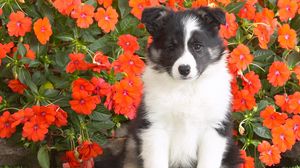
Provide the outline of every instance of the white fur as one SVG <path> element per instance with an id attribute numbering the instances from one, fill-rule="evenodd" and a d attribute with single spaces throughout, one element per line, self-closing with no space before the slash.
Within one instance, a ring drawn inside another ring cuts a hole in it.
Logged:
<path id="1" fill-rule="evenodd" d="M 181 79 L 181 74 L 180 74 L 178 69 L 180 65 L 189 65 L 191 68 L 189 75 L 185 77 L 188 78 L 192 79 L 194 78 L 198 75 L 197 70 L 197 66 L 196 61 L 193 56 L 188 49 L 188 45 L 187 44 L 192 34 L 192 32 L 199 29 L 198 23 L 196 18 L 192 17 L 187 17 L 189 18 L 184 19 L 182 24 L 185 25 L 184 32 L 185 37 L 183 38 L 185 39 L 184 43 L 185 47 L 184 48 L 184 52 L 182 56 L 175 62 L 172 68 L 172 74 L 175 79 Z"/>
<path id="2" fill-rule="evenodd" d="M 186 168 L 190 163 L 190 158 L 194 159 L 198 159 L 198 168 L 219 168 L 221 163 L 222 157 L 225 151 L 226 143 L 226 139 L 222 137 L 214 129 L 220 127 L 220 123 L 226 118 L 227 109 L 229 109 L 231 97 L 230 88 L 230 81 L 231 77 L 226 67 L 225 54 L 221 60 L 213 64 L 209 65 L 199 78 L 194 80 L 176 80 L 166 73 L 159 73 L 151 68 L 151 63 L 146 69 L 143 76 L 144 84 L 145 105 L 147 113 L 146 117 L 151 123 L 150 128 L 145 130 L 141 133 L 142 143 L 142 152 L 141 157 L 143 158 L 145 168 L 168 168 L 173 164 L 180 163 L 186 165 Z"/>

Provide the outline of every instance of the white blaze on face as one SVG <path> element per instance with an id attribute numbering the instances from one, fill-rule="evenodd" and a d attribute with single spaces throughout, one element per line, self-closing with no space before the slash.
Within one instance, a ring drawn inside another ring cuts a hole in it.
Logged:
<path id="1" fill-rule="evenodd" d="M 196 61 L 194 57 L 190 52 L 188 48 L 188 42 L 192 34 L 192 32 L 199 29 L 197 21 L 197 19 L 193 17 L 188 17 L 182 21 L 182 25 L 184 25 L 184 51 L 181 57 L 179 57 L 177 61 L 174 64 L 172 68 L 172 74 L 175 79 L 194 79 L 198 74 L 197 69 L 197 65 Z M 188 75 L 187 76 L 183 76 L 180 72 L 179 70 L 179 66 L 190 66 L 190 70 Z"/>

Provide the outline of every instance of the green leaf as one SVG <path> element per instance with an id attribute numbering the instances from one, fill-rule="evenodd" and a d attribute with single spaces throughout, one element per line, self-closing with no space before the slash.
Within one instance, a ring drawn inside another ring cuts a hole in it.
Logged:
<path id="1" fill-rule="evenodd" d="M 99 144 L 100 145 L 104 145 L 107 141 L 107 137 L 99 133 L 94 134 L 92 137 L 91 137 L 93 141 Z"/>
<path id="2" fill-rule="evenodd" d="M 258 103 L 257 108 L 258 106 L 257 111 L 259 112 L 265 109 L 268 104 L 269 106 L 269 102 L 265 100 L 262 100 Z"/>
<path id="3" fill-rule="evenodd" d="M 38 157 L 37 155 L 38 161 L 39 163 L 42 168 L 50 168 L 50 160 L 48 151 L 46 146 L 42 146 L 42 148 L 41 146 L 38 152 Z"/>
<path id="4" fill-rule="evenodd" d="M 61 34 L 63 35 L 58 35 L 54 37 L 60 40 L 68 42 L 69 41 L 73 41 L 74 39 L 71 34 Z"/>
<path id="5" fill-rule="evenodd" d="M 245 0 L 244 2 L 234 2 L 227 5 L 225 9 L 228 13 L 233 13 L 237 14 L 240 10 L 245 4 Z"/>
<path id="6" fill-rule="evenodd" d="M 119 11 L 120 9 L 121 18 L 123 18 L 129 14 L 130 10 L 130 9 L 129 5 L 128 0 L 118 0 L 118 5 Z"/>
<path id="7" fill-rule="evenodd" d="M 259 136 L 260 137 L 267 139 L 271 139 L 272 137 L 269 129 L 263 126 L 259 123 L 255 123 L 254 125 L 253 123 L 254 129 L 255 134 Z"/>
<path id="8" fill-rule="evenodd" d="M 89 47 L 92 51 L 96 51 L 99 50 L 104 52 L 105 53 L 109 51 L 111 47 L 110 45 L 111 43 L 111 39 L 109 35 L 107 35 L 109 34 L 105 35 L 102 37 L 96 40 L 92 43 L 89 46 Z"/>
<path id="9" fill-rule="evenodd" d="M 110 114 L 106 114 L 99 112 L 96 111 L 91 114 L 93 115 L 90 115 L 90 118 L 95 121 L 101 121 L 99 122 L 110 120 L 111 115 Z"/>
<path id="10" fill-rule="evenodd" d="M 36 93 L 38 93 L 38 91 L 37 87 L 32 81 L 30 73 L 25 69 L 21 68 L 20 68 L 18 72 L 19 78 L 19 79 L 21 82 L 22 83 L 27 85 L 31 90 L 32 91 Z"/>
<path id="11" fill-rule="evenodd" d="M 22 57 L 24 57 L 27 51 L 24 45 L 20 42 L 17 44 L 18 52 Z"/>

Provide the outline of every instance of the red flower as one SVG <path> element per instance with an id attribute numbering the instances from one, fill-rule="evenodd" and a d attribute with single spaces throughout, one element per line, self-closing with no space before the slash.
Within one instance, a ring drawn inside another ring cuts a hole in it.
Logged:
<path id="1" fill-rule="evenodd" d="M 291 111 L 289 107 L 289 99 L 288 95 L 284 94 L 285 95 L 278 95 L 274 96 L 275 100 L 275 104 L 280 107 L 282 111 L 290 112 L 291 114 Z"/>
<path id="2" fill-rule="evenodd" d="M 18 37 L 21 36 L 25 36 L 26 33 L 31 31 L 31 28 L 32 22 L 31 18 L 27 17 L 26 18 L 24 12 L 18 11 L 10 14 L 9 18 L 10 20 L 7 24 L 8 32 L 10 36 L 14 36 Z"/>
<path id="3" fill-rule="evenodd" d="M 281 155 L 280 157 L 280 152 L 277 146 L 272 145 L 272 147 L 267 141 L 263 141 L 262 143 L 258 145 L 258 148 L 257 148 L 260 153 L 259 159 L 265 164 L 268 166 L 271 166 L 280 163 Z"/>
<path id="4" fill-rule="evenodd" d="M 110 63 L 108 58 L 110 57 L 103 55 L 103 53 L 101 52 L 96 52 L 94 58 L 94 64 L 97 64 L 93 67 L 93 71 L 101 73 L 100 72 L 103 70 L 107 71 L 110 70 L 111 66 L 111 63 Z"/>
<path id="5" fill-rule="evenodd" d="M 246 155 L 246 151 L 244 150 L 240 150 L 241 156 L 244 161 L 244 163 L 240 165 L 240 167 L 238 168 L 255 168 L 254 163 L 254 158 L 251 157 Z"/>
<path id="6" fill-rule="evenodd" d="M 279 17 L 281 21 L 288 21 L 290 19 L 294 18 L 298 8 L 297 1 L 293 0 L 278 0 L 277 5 L 279 9 L 278 14 Z"/>
<path id="7" fill-rule="evenodd" d="M 76 71 L 77 70 L 87 70 L 89 65 L 88 64 L 84 59 L 85 57 L 85 55 L 81 53 L 72 53 L 68 55 L 70 56 L 69 57 L 71 61 L 70 61 L 66 67 L 66 72 L 68 73 L 72 73 Z"/>
<path id="8" fill-rule="evenodd" d="M 139 45 L 137 41 L 137 38 L 129 34 L 126 34 L 119 36 L 118 41 L 118 45 L 122 47 L 125 52 L 128 52 L 133 53 L 137 50 L 139 50 Z"/>
<path id="9" fill-rule="evenodd" d="M 237 94 L 234 95 L 233 104 L 233 110 L 236 112 L 241 112 L 247 110 L 251 110 L 256 104 L 256 103 L 255 99 L 253 95 L 249 93 L 250 92 L 246 90 L 242 90 L 235 93 Z"/>
<path id="10" fill-rule="evenodd" d="M 83 78 L 79 78 L 75 80 L 72 85 L 72 95 L 79 94 L 84 95 L 82 96 L 86 96 L 91 95 L 94 90 L 94 88 L 93 84 L 92 84 L 87 80 Z"/>
<path id="11" fill-rule="evenodd" d="M 71 14 L 72 18 L 78 19 L 76 21 L 78 27 L 83 28 L 88 28 L 93 22 L 94 11 L 95 9 L 92 5 L 85 4 L 77 6 Z"/>
<path id="12" fill-rule="evenodd" d="M 294 115 L 292 119 L 288 119 L 286 122 L 285 127 L 291 128 L 294 131 L 295 137 L 299 142 L 300 138 L 300 116 L 298 115 Z"/>
<path id="13" fill-rule="evenodd" d="M 230 54 L 229 61 L 228 59 L 229 64 L 231 64 L 235 65 L 237 69 L 241 70 L 245 70 L 249 64 L 253 61 L 254 58 L 253 55 L 250 54 L 250 51 L 248 47 L 242 44 L 239 44 Z"/>
<path id="14" fill-rule="evenodd" d="M 267 106 L 262 112 L 261 110 L 260 117 L 265 120 L 263 120 L 263 125 L 268 128 L 271 129 L 275 128 L 276 127 L 280 126 L 285 123 L 286 119 L 288 118 L 287 114 L 283 113 L 280 113 L 276 112 L 273 106 Z"/>
<path id="15" fill-rule="evenodd" d="M 220 33 L 221 37 L 225 37 L 223 38 L 228 39 L 235 36 L 236 34 L 237 28 L 238 30 L 238 24 L 236 22 L 236 18 L 234 14 L 232 12 L 231 14 L 227 13 L 226 14 L 226 25 L 221 25 L 220 29 Z"/>
<path id="16" fill-rule="evenodd" d="M 7 111 L 5 111 L 2 115 L 1 117 L 0 115 L 0 138 L 8 138 L 12 136 L 12 135 L 16 130 L 16 128 L 12 126 L 13 119 L 12 121 L 11 114 Z"/>
<path id="17" fill-rule="evenodd" d="M 78 159 L 75 155 L 75 152 L 73 151 L 66 151 L 65 156 L 63 159 L 66 163 L 64 163 L 64 167 L 67 163 L 68 167 L 69 168 L 80 168 L 81 166 L 81 165 Z"/>
<path id="18" fill-rule="evenodd" d="M 52 108 L 54 112 L 55 111 L 56 112 L 55 117 L 55 119 L 54 124 L 58 127 L 66 126 L 68 122 L 67 119 L 68 115 L 67 112 L 66 112 L 58 106 L 56 105 L 49 105 L 48 108 Z"/>
<path id="19" fill-rule="evenodd" d="M 291 28 L 290 28 L 289 24 L 285 24 L 281 26 L 278 30 L 278 41 L 281 47 L 285 49 L 292 49 L 296 46 L 297 42 L 297 35 L 296 31 Z"/>
<path id="20" fill-rule="evenodd" d="M 40 43 L 44 45 L 49 41 L 50 37 L 52 34 L 52 30 L 50 22 L 48 18 L 46 17 L 42 18 L 44 19 L 38 19 L 34 24 L 34 32 L 36 36 Z"/>
<path id="21" fill-rule="evenodd" d="M 244 77 L 245 77 L 242 84 L 243 84 L 245 90 L 248 90 L 250 94 L 256 94 L 261 88 L 261 83 L 258 75 L 255 74 L 255 72 L 251 71 L 247 73 Z"/>
<path id="22" fill-rule="evenodd" d="M 246 3 L 241 9 L 238 14 L 239 17 L 244 18 L 249 20 L 253 20 L 255 16 L 256 9 L 254 5 L 249 3 L 248 2 L 247 0 Z"/>
<path id="23" fill-rule="evenodd" d="M 141 75 L 143 71 L 145 65 L 144 63 L 139 56 L 133 54 L 127 53 L 123 53 L 125 54 L 120 55 L 116 61 L 114 63 L 113 61 L 113 66 L 116 72 L 124 72 L 128 74 L 135 75 Z"/>
<path id="24" fill-rule="evenodd" d="M 113 0 L 97 0 L 97 1 L 99 5 L 103 5 L 104 8 L 107 8 L 112 5 Z"/>
<path id="25" fill-rule="evenodd" d="M 297 80 L 298 78 L 298 83 L 300 86 L 300 66 L 298 65 L 294 67 L 293 71 L 296 75 Z"/>
<path id="26" fill-rule="evenodd" d="M 3 44 L 0 43 L 0 66 L 2 61 L 1 60 L 1 59 L 5 58 L 7 54 L 12 50 L 10 49 L 14 47 L 14 43 L 13 42 L 9 42 L 11 43 Z"/>
<path id="27" fill-rule="evenodd" d="M 44 140 L 45 136 L 48 132 L 48 127 L 49 125 L 43 122 L 39 122 L 37 118 L 32 118 L 30 121 L 25 123 L 23 127 L 23 129 L 22 136 L 26 138 L 35 142 Z"/>
<path id="28" fill-rule="evenodd" d="M 98 25 L 105 33 L 109 33 L 110 31 L 114 30 L 116 23 L 117 25 L 118 19 L 118 14 L 116 10 L 110 6 L 106 10 L 103 8 L 98 8 L 98 9 L 94 16 L 96 21 L 98 21 Z"/>
<path id="29" fill-rule="evenodd" d="M 93 158 L 97 157 L 97 156 L 102 154 L 103 152 L 102 148 L 96 143 L 94 141 L 93 143 L 89 141 L 85 141 L 78 147 L 78 151 L 82 160 L 90 160 L 88 159 Z"/>
<path id="30" fill-rule="evenodd" d="M 38 121 L 41 122 L 45 123 L 46 124 L 51 125 L 55 120 L 56 110 L 55 112 L 53 108 L 49 108 L 45 106 L 32 106 L 32 109 L 37 118 Z"/>
<path id="31" fill-rule="evenodd" d="M 73 96 L 74 100 L 70 100 L 69 102 L 71 106 L 71 109 L 78 113 L 79 114 L 90 115 L 92 112 L 96 107 L 96 105 L 100 103 L 100 101 L 99 97 L 95 96 L 90 96 L 79 94 L 73 94 Z"/>
<path id="32" fill-rule="evenodd" d="M 106 83 L 104 79 L 95 77 L 94 76 L 91 80 L 91 82 L 94 86 L 93 94 L 100 95 L 98 96 L 103 97 L 107 95 L 111 92 L 111 88 L 110 84 Z"/>
<path id="33" fill-rule="evenodd" d="M 290 72 L 286 64 L 282 62 L 278 61 L 274 61 L 276 62 L 273 62 L 269 69 L 269 72 L 267 78 L 270 83 L 274 86 L 282 86 L 288 81 L 290 74 Z"/>
<path id="34" fill-rule="evenodd" d="M 300 92 L 296 91 L 298 92 L 296 92 L 292 95 L 289 96 L 289 100 L 288 104 L 289 108 L 288 109 L 290 110 L 286 111 L 291 113 L 292 111 L 295 114 L 300 114 Z"/>
<path id="35" fill-rule="evenodd" d="M 286 150 L 290 150 L 294 144 L 295 144 L 296 140 L 293 129 L 289 128 L 285 126 L 278 126 L 280 127 L 273 128 L 272 131 L 272 141 L 274 145 L 276 145 L 281 152 L 285 152 Z"/>
<path id="36" fill-rule="evenodd" d="M 26 57 L 32 60 L 35 60 L 36 55 L 34 51 L 29 48 L 31 47 L 27 44 L 24 44 L 24 48 L 25 47 L 27 51 L 25 57 Z"/>
<path id="37" fill-rule="evenodd" d="M 21 83 L 18 79 L 13 79 L 15 80 L 10 80 L 8 83 L 9 88 L 14 92 L 21 94 L 23 94 L 25 89 L 27 89 L 27 86 Z"/>
<path id="38" fill-rule="evenodd" d="M 75 7 L 81 4 L 81 0 L 55 0 L 53 4 L 56 9 L 62 14 L 64 15 L 68 15 L 72 12 Z"/>
<path id="39" fill-rule="evenodd" d="M 148 1 L 146 0 L 129 0 L 129 6 L 132 8 L 131 11 L 132 14 L 139 19 L 141 19 L 142 13 L 143 10 L 150 5 Z"/>
<path id="40" fill-rule="evenodd" d="M 270 40 L 271 35 L 272 35 L 264 25 L 257 25 L 259 26 L 255 27 L 253 33 L 254 31 L 254 33 L 257 37 L 259 41 L 259 44 L 260 48 L 264 49 L 268 49 L 268 44 Z"/>
<path id="41" fill-rule="evenodd" d="M 12 117 L 14 121 L 12 124 L 13 127 L 15 127 L 20 124 L 22 123 L 23 124 L 29 120 L 34 116 L 34 114 L 31 108 L 24 108 L 26 109 L 22 109 L 17 112 L 13 114 L 12 113 Z"/>

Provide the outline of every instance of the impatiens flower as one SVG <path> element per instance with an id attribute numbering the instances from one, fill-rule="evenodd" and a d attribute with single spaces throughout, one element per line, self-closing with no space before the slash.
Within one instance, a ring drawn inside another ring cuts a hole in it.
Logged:
<path id="1" fill-rule="evenodd" d="M 22 83 L 17 79 L 13 79 L 15 80 L 10 80 L 8 83 L 8 87 L 14 92 L 21 94 L 23 94 L 25 89 L 27 89 L 27 86 Z"/>
<path id="2" fill-rule="evenodd" d="M 192 8 L 195 8 L 203 6 L 207 6 L 208 5 L 208 1 L 206 0 L 196 0 L 192 2 Z"/>
<path id="3" fill-rule="evenodd" d="M 105 33 L 109 33 L 110 31 L 114 30 L 116 23 L 117 25 L 118 19 L 118 14 L 116 10 L 110 6 L 106 10 L 103 8 L 98 8 L 97 12 L 94 15 L 94 16 L 97 22 L 98 20 L 98 25 Z"/>
<path id="4" fill-rule="evenodd" d="M 51 125 L 55 120 L 56 110 L 55 112 L 53 108 L 49 108 L 45 106 L 32 106 L 32 109 L 37 118 L 38 121 L 41 122 L 45 123 L 46 124 Z"/>
<path id="5" fill-rule="evenodd" d="M 24 48 L 25 47 L 27 52 L 26 53 L 25 57 L 26 57 L 32 60 L 35 60 L 36 56 L 36 53 L 32 50 L 31 50 L 29 45 L 28 44 L 24 44 Z"/>
<path id="6" fill-rule="evenodd" d="M 80 155 L 81 159 L 85 160 L 89 160 L 90 158 L 94 158 L 103 153 L 103 150 L 102 149 L 97 143 L 88 141 L 84 141 L 78 148 L 78 151 Z"/>
<path id="7" fill-rule="evenodd" d="M 253 31 L 254 33 L 257 37 L 259 41 L 259 44 L 260 48 L 264 49 L 268 49 L 268 44 L 270 40 L 271 35 L 272 35 L 264 25 L 257 25 L 259 26 L 255 27 Z"/>
<path id="8" fill-rule="evenodd" d="M 272 132 L 272 141 L 274 145 L 276 145 L 281 152 L 285 152 L 286 150 L 290 150 L 292 148 L 296 141 L 293 129 L 289 128 L 285 126 L 278 126 L 280 127 L 273 128 L 271 132 Z"/>
<path id="9" fill-rule="evenodd" d="M 6 56 L 11 50 L 14 46 L 14 43 L 12 42 L 6 44 L 2 44 L 0 43 L 0 66 L 2 61 L 1 60 L 2 59 L 6 57 Z"/>
<path id="10" fill-rule="evenodd" d="M 293 71 L 296 75 L 297 80 L 298 78 L 298 83 L 300 86 L 300 66 L 298 65 L 299 66 L 295 66 L 293 70 Z"/>
<path id="11" fill-rule="evenodd" d="M 267 106 L 262 112 L 261 110 L 260 116 L 263 120 L 263 125 L 268 128 L 271 129 L 283 125 L 288 117 L 287 114 L 283 113 L 280 113 L 276 112 L 274 107 L 272 106 Z"/>
<path id="12" fill-rule="evenodd" d="M 73 94 L 71 95 L 78 94 L 83 94 L 81 95 L 86 96 L 91 95 L 94 90 L 94 85 L 92 84 L 87 80 L 83 78 L 79 78 L 75 80 L 72 85 L 72 92 Z"/>
<path id="13" fill-rule="evenodd" d="M 298 115 L 294 115 L 292 119 L 288 119 L 286 122 L 285 127 L 291 128 L 294 131 L 295 137 L 299 142 L 300 138 L 300 116 Z"/>
<path id="14" fill-rule="evenodd" d="M 275 104 L 281 108 L 281 110 L 287 112 L 292 113 L 292 111 L 289 107 L 289 99 L 290 99 L 288 95 L 284 94 L 285 95 L 278 95 L 274 96 L 275 102 Z"/>
<path id="15" fill-rule="evenodd" d="M 233 100 L 233 110 L 236 112 L 241 112 L 246 110 L 250 110 L 256 105 L 256 101 L 255 100 L 254 95 L 250 94 L 249 91 L 245 90 L 242 90 L 235 93 Z"/>
<path id="16" fill-rule="evenodd" d="M 91 80 L 91 82 L 94 86 L 93 94 L 95 94 L 101 97 L 103 97 L 107 95 L 111 92 L 111 85 L 109 83 L 105 82 L 105 80 L 101 78 L 93 77 Z"/>
<path id="17" fill-rule="evenodd" d="M 5 111 L 2 115 L 1 117 L 0 115 L 0 138 L 8 138 L 12 136 L 12 135 L 16 130 L 16 128 L 12 126 L 13 119 L 12 121 L 11 114 L 7 111 Z"/>
<path id="18" fill-rule="evenodd" d="M 272 145 L 272 146 L 266 141 L 262 141 L 262 143 L 258 145 L 258 148 L 257 148 L 260 153 L 259 159 L 265 164 L 268 166 L 271 166 L 280 163 L 281 155 L 280 157 L 280 152 L 277 146 Z"/>
<path id="19" fill-rule="evenodd" d="M 96 105 L 100 103 L 100 100 L 98 96 L 90 96 L 79 94 L 73 94 L 73 98 L 75 99 L 69 101 L 70 106 L 71 104 L 71 109 L 78 113 L 79 114 L 90 115 L 92 112 L 96 107 Z"/>
<path id="20" fill-rule="evenodd" d="M 113 0 L 97 0 L 97 1 L 99 5 L 103 5 L 104 8 L 107 8 L 112 5 Z"/>
<path id="21" fill-rule="evenodd" d="M 290 28 L 289 24 L 285 24 L 281 26 L 278 30 L 278 41 L 280 45 L 280 47 L 284 48 L 285 49 L 292 49 L 296 46 L 297 40 L 297 36 L 296 31 Z"/>
<path id="22" fill-rule="evenodd" d="M 44 140 L 45 136 L 48 132 L 48 124 L 43 122 L 39 122 L 37 118 L 32 118 L 30 121 L 25 123 L 23 127 L 23 129 L 22 136 L 28 139 L 28 140 L 32 140 L 34 142 L 40 141 Z"/>
<path id="23" fill-rule="evenodd" d="M 125 52 L 128 52 L 133 53 L 138 50 L 139 50 L 139 45 L 137 41 L 137 38 L 129 34 L 126 34 L 119 36 L 117 45 L 118 44 L 121 48 L 122 47 Z"/>
<path id="24" fill-rule="evenodd" d="M 227 13 L 226 14 L 226 25 L 221 25 L 220 29 L 219 33 L 220 32 L 221 37 L 225 37 L 223 38 L 228 39 L 235 36 L 236 34 L 236 32 L 238 28 L 238 24 L 236 22 L 236 18 L 234 14 L 232 12 L 231 14 Z"/>
<path id="25" fill-rule="evenodd" d="M 67 64 L 66 68 L 66 72 L 68 73 L 72 73 L 76 71 L 77 70 L 87 70 L 89 68 L 89 64 L 84 60 L 85 56 L 84 54 L 80 53 L 73 53 L 69 54 L 69 57 L 71 61 Z"/>
<path id="26" fill-rule="evenodd" d="M 247 3 L 249 2 L 247 0 L 246 3 L 241 9 L 238 14 L 239 17 L 244 18 L 249 20 L 253 20 L 255 16 L 256 9 L 254 5 L 254 4 Z"/>
<path id="27" fill-rule="evenodd" d="M 131 10 L 131 14 L 132 14 L 139 19 L 141 19 L 142 13 L 143 10 L 150 5 L 148 1 L 146 0 L 129 0 L 129 5 L 132 9 Z"/>
<path id="28" fill-rule="evenodd" d="M 49 105 L 48 108 L 54 108 L 52 109 L 56 112 L 55 117 L 55 119 L 54 124 L 58 127 L 66 126 L 68 122 L 67 120 L 68 114 L 58 106 L 56 105 Z"/>
<path id="29" fill-rule="evenodd" d="M 32 22 L 31 18 L 27 17 L 25 17 L 25 14 L 23 12 L 19 11 L 15 12 L 12 12 L 9 17 L 9 22 L 7 24 L 8 32 L 10 36 L 14 36 L 18 37 L 21 36 L 25 36 L 26 33 L 31 31 L 31 28 Z"/>
<path id="30" fill-rule="evenodd" d="M 145 65 L 144 63 L 139 56 L 129 53 L 125 53 L 121 55 L 120 55 L 116 61 L 114 63 L 113 61 L 113 66 L 116 72 L 124 72 L 128 74 L 136 75 L 140 75 L 143 71 Z"/>
<path id="31" fill-rule="evenodd" d="M 289 100 L 288 104 L 289 108 L 289 111 L 286 112 L 291 112 L 295 114 L 300 114 L 300 92 L 296 91 L 298 92 L 296 92 L 292 95 L 289 96 Z"/>
<path id="32" fill-rule="evenodd" d="M 250 55 L 250 51 L 248 47 L 242 44 L 240 44 L 231 52 L 228 60 L 229 64 L 231 64 L 235 65 L 237 69 L 241 70 L 245 70 L 249 64 L 253 62 L 254 57 L 251 53 Z"/>
<path id="33" fill-rule="evenodd" d="M 284 22 L 289 20 L 290 19 L 294 18 L 298 8 L 297 1 L 295 0 L 278 0 L 277 5 L 279 9 L 278 14 L 279 17 L 281 21 L 285 21 Z"/>
<path id="34" fill-rule="evenodd" d="M 290 76 L 290 72 L 288 67 L 284 62 L 276 61 L 274 62 L 273 62 L 269 69 L 269 72 L 267 76 L 268 81 L 274 86 L 283 86 L 288 80 Z"/>
<path id="35" fill-rule="evenodd" d="M 44 19 L 38 19 L 34 24 L 34 31 L 37 38 L 41 44 L 45 45 L 49 39 L 52 34 L 52 30 L 50 22 L 48 18 L 46 17 L 42 18 Z"/>
<path id="36" fill-rule="evenodd" d="M 17 112 L 13 114 L 12 115 L 13 121 L 12 126 L 15 127 L 22 123 L 23 124 L 29 120 L 34 116 L 34 113 L 32 109 L 30 108 L 24 108 L 26 109 L 22 109 Z"/>
<path id="37" fill-rule="evenodd" d="M 56 9 L 62 14 L 64 15 L 68 15 L 72 12 L 75 7 L 80 5 L 81 4 L 81 0 L 55 0 L 53 4 Z"/>
<path id="38" fill-rule="evenodd" d="M 93 63 L 96 64 L 93 68 L 93 71 L 101 73 L 100 72 L 103 70 L 107 71 L 111 69 L 111 63 L 109 61 L 109 57 L 105 55 L 101 52 L 96 52 L 95 54 Z"/>
<path id="39" fill-rule="evenodd" d="M 3 14 L 3 10 L 4 9 L 0 8 L 0 16 Z"/>
<path id="40" fill-rule="evenodd" d="M 241 156 L 244 161 L 244 163 L 240 165 L 240 167 L 238 168 L 255 168 L 254 163 L 254 158 L 246 155 L 246 151 L 244 150 L 240 150 Z"/>
<path id="41" fill-rule="evenodd" d="M 65 163 L 64 162 L 63 166 L 71 168 L 79 168 L 81 165 L 78 158 L 75 156 L 75 152 L 73 151 L 66 151 L 65 156 L 63 159 L 63 160 Z"/>
<path id="42" fill-rule="evenodd" d="M 94 11 L 95 9 L 92 5 L 84 4 L 85 5 L 80 5 L 74 9 L 74 10 L 71 14 L 72 18 L 78 19 L 76 21 L 77 26 L 81 28 L 88 28 L 93 22 Z"/>
<path id="43" fill-rule="evenodd" d="M 256 94 L 261 88 L 261 83 L 258 75 L 255 74 L 255 72 L 251 71 L 246 74 L 245 73 L 244 79 L 242 84 L 243 84 L 245 90 L 248 90 L 250 94 Z"/>

